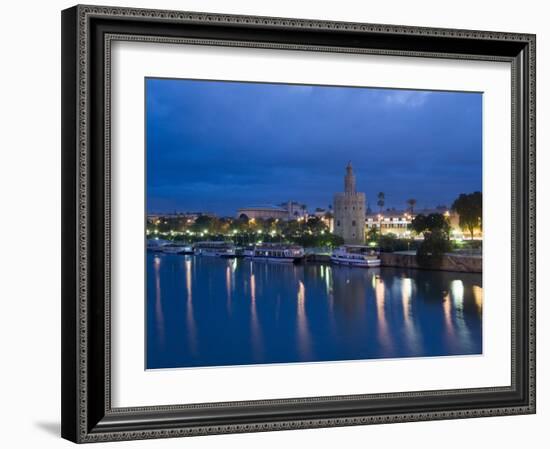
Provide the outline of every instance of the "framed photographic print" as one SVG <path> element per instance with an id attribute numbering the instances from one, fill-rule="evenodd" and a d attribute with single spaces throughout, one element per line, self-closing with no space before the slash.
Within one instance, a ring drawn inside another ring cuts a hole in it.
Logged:
<path id="1" fill-rule="evenodd" d="M 62 12 L 62 259 L 62 436 L 76 443 L 535 413 L 535 35 L 91 6 L 76 6 Z"/>

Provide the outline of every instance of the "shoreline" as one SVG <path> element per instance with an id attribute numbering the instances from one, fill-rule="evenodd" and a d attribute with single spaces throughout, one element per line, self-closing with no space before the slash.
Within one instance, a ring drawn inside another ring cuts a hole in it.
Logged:
<path id="1" fill-rule="evenodd" d="M 379 268 L 398 268 L 419 270 L 426 271 L 437 271 L 482 274 L 482 257 L 477 255 L 469 255 L 448 253 L 442 256 L 442 262 L 440 266 L 434 267 L 423 267 L 417 264 L 415 252 L 407 251 L 409 252 L 380 253 L 381 264 Z M 304 257 L 304 263 L 313 264 L 320 263 L 331 264 L 330 255 L 310 253 Z M 358 267 L 364 269 L 363 267 Z"/>

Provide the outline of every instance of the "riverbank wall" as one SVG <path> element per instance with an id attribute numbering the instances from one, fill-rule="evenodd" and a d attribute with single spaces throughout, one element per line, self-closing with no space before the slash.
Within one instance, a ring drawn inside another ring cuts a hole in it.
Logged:
<path id="1" fill-rule="evenodd" d="M 442 256 L 441 264 L 438 268 L 432 267 L 429 269 L 432 270 L 478 273 L 482 273 L 482 257 L 480 256 L 446 254 Z M 381 266 L 402 268 L 421 269 L 424 267 L 419 266 L 414 252 L 395 252 L 393 253 L 380 253 Z"/>

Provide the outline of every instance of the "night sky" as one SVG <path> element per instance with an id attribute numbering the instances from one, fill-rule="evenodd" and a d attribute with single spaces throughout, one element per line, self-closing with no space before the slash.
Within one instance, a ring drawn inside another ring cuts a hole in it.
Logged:
<path id="1" fill-rule="evenodd" d="M 357 179 L 357 190 L 366 192 L 368 205 L 375 211 L 378 191 L 385 192 L 386 206 L 404 210 L 408 197 L 417 199 L 417 209 L 443 204 L 449 206 L 458 195 L 482 189 L 482 93 L 469 93 L 251 83 L 160 79 L 146 79 L 147 212 L 201 211 L 233 216 L 240 207 L 271 204 L 294 200 L 307 205 L 310 211 L 317 207 L 327 208 L 332 202 L 334 192 L 342 191 L 346 164 L 351 159 Z"/>

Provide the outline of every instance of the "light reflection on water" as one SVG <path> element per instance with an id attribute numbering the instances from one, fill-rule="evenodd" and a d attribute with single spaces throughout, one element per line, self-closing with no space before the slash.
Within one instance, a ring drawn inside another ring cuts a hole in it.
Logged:
<path id="1" fill-rule="evenodd" d="M 227 304 L 227 308 L 229 315 L 231 312 L 231 301 L 232 289 L 231 284 L 232 286 L 231 279 L 231 271 L 230 266 L 226 266 L 226 288 Z"/>
<path id="2" fill-rule="evenodd" d="M 453 280 L 451 283 L 451 297 L 453 298 L 453 302 L 455 313 L 455 319 L 457 330 L 457 332 L 460 336 L 461 340 L 467 344 L 469 343 L 470 333 L 465 319 L 464 312 L 464 285 L 462 280 Z M 473 286 L 472 288 L 472 295 L 473 293 Z"/>
<path id="3" fill-rule="evenodd" d="M 388 330 L 388 326 L 386 318 L 386 291 L 384 281 L 375 275 L 375 293 L 378 329 L 378 335 L 380 344 L 386 353 L 390 353 L 392 344 L 390 335 Z"/>
<path id="4" fill-rule="evenodd" d="M 310 337 L 305 306 L 306 295 L 304 283 L 299 281 L 297 296 L 297 326 L 298 330 L 297 335 L 297 341 L 301 355 L 304 360 L 308 360 L 312 358 L 311 354 Z"/>
<path id="5" fill-rule="evenodd" d="M 189 346 L 192 354 L 196 355 L 197 351 L 197 346 L 196 327 L 193 309 L 192 282 L 191 260 L 187 259 L 185 262 L 185 274 L 186 296 L 186 327 L 188 331 L 187 334 L 189 342 Z M 156 275 L 160 277 L 158 273 Z"/>
<path id="6" fill-rule="evenodd" d="M 233 259 L 157 254 L 147 254 L 147 368 L 236 365 L 262 363 L 276 363 L 477 354 L 482 352 L 481 327 L 483 292 L 480 274 L 455 273 L 385 268 L 368 269 L 340 267 L 321 264 L 289 265 Z"/>
<path id="7" fill-rule="evenodd" d="M 260 325 L 257 314 L 256 295 L 256 285 L 255 276 L 252 272 L 250 275 L 250 310 L 251 324 L 252 336 L 251 341 L 254 349 L 253 353 L 256 360 L 261 360 L 262 352 L 262 338 Z"/>
<path id="8" fill-rule="evenodd" d="M 413 280 L 410 278 L 402 278 L 400 283 L 401 287 L 400 290 L 403 310 L 404 328 L 405 340 L 411 353 L 417 353 L 421 352 L 419 333 L 415 323 L 412 307 L 413 287 Z"/>
<path id="9" fill-rule="evenodd" d="M 483 288 L 477 285 L 473 285 L 473 293 L 475 301 L 476 306 L 478 310 L 479 315 L 481 316 L 483 308 Z"/>
<path id="10" fill-rule="evenodd" d="M 448 292 L 444 292 L 443 303 L 443 308 L 445 320 L 445 332 L 448 342 L 454 341 L 455 337 L 454 327 L 453 312 L 453 307 L 450 295 Z"/>
<path id="11" fill-rule="evenodd" d="M 158 337 L 159 344 L 164 345 L 165 338 L 164 337 L 164 315 L 162 307 L 161 289 L 160 278 L 160 270 L 161 258 L 157 256 L 154 260 L 155 280 L 155 317 L 156 329 Z"/>

